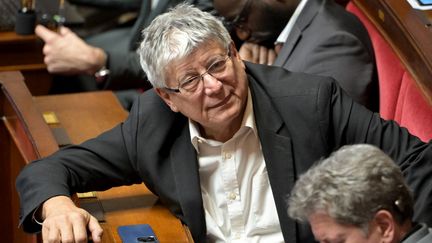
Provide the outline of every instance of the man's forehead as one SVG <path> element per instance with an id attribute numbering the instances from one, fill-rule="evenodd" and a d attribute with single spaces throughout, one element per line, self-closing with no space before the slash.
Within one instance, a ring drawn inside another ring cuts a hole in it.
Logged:
<path id="1" fill-rule="evenodd" d="M 216 41 L 209 39 L 201 43 L 184 56 L 181 58 L 177 59 L 178 62 L 185 62 L 196 61 L 198 57 L 207 56 L 212 56 L 212 53 L 217 53 L 221 51 L 225 51 L 225 47 L 223 45 Z"/>
<path id="2" fill-rule="evenodd" d="M 176 73 L 181 70 L 185 70 L 192 69 L 196 66 L 199 66 L 206 63 L 208 60 L 217 55 L 223 54 L 227 51 L 222 45 L 215 41 L 209 41 L 203 43 L 190 52 L 189 54 L 181 58 L 176 59 L 171 61 L 168 66 L 168 70 L 171 74 Z"/>

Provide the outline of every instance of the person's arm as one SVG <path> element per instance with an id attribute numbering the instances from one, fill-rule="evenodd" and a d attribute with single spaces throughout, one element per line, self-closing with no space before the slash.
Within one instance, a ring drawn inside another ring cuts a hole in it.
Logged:
<path id="1" fill-rule="evenodd" d="M 67 147 L 46 158 L 28 164 L 20 173 L 17 178 L 16 185 L 20 198 L 21 207 L 20 222 L 26 232 L 37 232 L 41 230 L 41 226 L 35 221 L 33 217 L 36 209 L 42 209 L 41 219 L 43 219 L 44 227 L 49 227 L 44 223 L 58 224 L 64 216 L 60 216 L 66 211 L 66 215 L 83 215 L 85 220 L 77 218 L 77 227 L 82 228 L 82 222 L 87 223 L 88 228 L 91 222 L 86 212 L 69 205 L 70 210 L 50 210 L 50 206 L 46 203 L 59 196 L 69 197 L 76 192 L 96 191 L 105 190 L 115 186 L 143 183 L 136 167 L 136 152 L 135 147 L 136 136 L 137 108 L 125 122 L 93 139 L 87 141 L 80 145 Z M 75 219 L 68 223 L 69 227 L 75 227 Z"/>
<path id="2" fill-rule="evenodd" d="M 409 134 L 408 130 L 399 126 L 393 121 L 386 121 L 380 118 L 379 113 L 374 113 L 356 103 L 342 91 L 336 83 L 330 86 L 322 85 L 318 97 L 322 98 L 316 102 L 318 106 L 317 111 L 322 119 L 318 126 L 322 126 L 322 131 L 333 131 L 329 134 L 323 134 L 323 139 L 329 140 L 334 146 L 333 150 L 347 144 L 352 144 L 365 143 L 374 145 L 380 148 L 394 160 L 399 165 L 410 188 L 414 192 L 415 206 L 414 219 L 420 222 L 432 223 L 432 142 L 424 143 L 416 137 Z M 331 97 L 329 100 L 325 97 Z M 331 119 L 325 119 L 330 116 Z"/>
<path id="3" fill-rule="evenodd" d="M 112 50 L 105 50 L 109 57 L 108 63 L 106 67 L 110 70 L 110 74 L 103 85 L 103 88 L 110 89 L 121 89 L 140 88 L 152 85 L 147 81 L 147 77 L 140 64 L 138 54 L 134 51 L 125 52 Z"/>
<path id="4" fill-rule="evenodd" d="M 370 109 L 377 111 L 377 105 L 378 86 L 375 74 L 375 63 L 373 55 L 369 50 L 356 36 L 345 33 L 330 33 L 326 35 L 321 35 L 318 40 L 308 39 L 303 41 L 301 46 L 297 47 L 292 54 L 284 67 L 291 71 L 297 71 L 331 77 L 335 79 L 344 90 L 356 101 L 364 105 Z"/>

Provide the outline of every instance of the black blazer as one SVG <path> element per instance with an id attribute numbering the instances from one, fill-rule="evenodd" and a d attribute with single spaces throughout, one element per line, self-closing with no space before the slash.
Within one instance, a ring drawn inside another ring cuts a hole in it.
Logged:
<path id="1" fill-rule="evenodd" d="M 332 79 L 328 78 L 289 72 L 281 68 L 246 63 L 250 90 L 252 95 L 255 118 L 270 181 L 284 237 L 287 242 L 313 242 L 312 234 L 307 228 L 297 224 L 287 216 L 287 207 L 286 200 L 297 177 L 315 162 L 345 144 L 366 143 L 373 144 L 381 148 L 392 157 L 402 167 L 408 183 L 414 191 L 417 200 L 416 209 L 416 219 L 431 223 L 432 215 L 430 198 L 432 186 L 432 145 L 423 143 L 415 137 L 409 135 L 406 129 L 400 128 L 393 122 L 387 122 L 365 108 L 353 102 Z M 80 145 L 66 148 L 45 159 L 31 163 L 22 171 L 17 180 L 17 186 L 21 199 L 21 221 L 27 231 L 39 230 L 39 226 L 31 222 L 32 211 L 45 200 L 56 195 L 68 195 L 77 191 L 102 190 L 115 186 L 144 182 L 151 191 L 160 197 L 161 202 L 169 208 L 172 213 L 189 226 L 195 242 L 205 242 L 206 228 L 200 186 L 196 153 L 190 141 L 188 119 L 179 113 L 173 113 L 151 89 L 142 95 L 135 104 L 127 120 L 109 131 Z"/>
<path id="2" fill-rule="evenodd" d="M 335 79 L 344 90 L 356 101 L 366 106 L 373 111 L 378 111 L 379 102 L 378 101 L 378 81 L 373 48 L 367 31 L 357 17 L 348 12 L 338 4 L 331 0 L 309 0 L 300 14 L 275 61 L 275 65 L 283 67 L 294 72 L 301 72 L 331 77 Z"/>

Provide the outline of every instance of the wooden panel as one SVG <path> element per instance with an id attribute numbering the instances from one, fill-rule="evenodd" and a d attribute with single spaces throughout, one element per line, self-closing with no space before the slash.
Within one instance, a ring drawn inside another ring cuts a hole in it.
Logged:
<path id="1" fill-rule="evenodd" d="M 24 83 L 22 75 L 17 72 L 5 72 L 0 74 L 0 82 L 2 86 L 2 95 L 4 95 L 2 111 L 2 115 L 4 120 L 8 121 L 16 134 L 25 134 L 28 141 L 32 145 L 26 147 L 32 147 L 32 151 L 26 151 L 27 155 L 27 159 L 32 160 L 41 157 L 47 156 L 57 150 L 57 145 L 51 133 L 49 128 L 44 121 L 41 114 L 34 104 L 32 95 L 30 93 Z"/>
<path id="2" fill-rule="evenodd" d="M 51 87 L 52 77 L 47 73 L 46 66 L 43 61 L 44 57 L 42 50 L 44 45 L 43 41 L 39 39 L 34 35 L 29 35 L 23 36 L 15 34 L 15 32 L 0 32 L 0 71 L 22 71 L 29 89 L 33 95 L 39 95 L 48 94 L 49 88 Z"/>
<path id="3" fill-rule="evenodd" d="M 42 50 L 43 46 L 43 42 L 34 35 L 24 36 L 17 35 L 13 32 L 0 32 L 0 51 L 1 55 L 0 62 L 0 71 L 7 71 L 37 69 L 41 69 L 45 68 L 43 60 L 43 55 Z"/>
<path id="4" fill-rule="evenodd" d="M 44 67 L 43 69 L 31 70 L 21 70 L 21 72 L 24 77 L 24 81 L 27 87 L 33 96 L 46 95 L 49 93 L 52 86 L 53 77 Z"/>
<path id="5" fill-rule="evenodd" d="M 35 235 L 26 234 L 22 230 L 18 228 L 19 202 L 18 196 L 15 189 L 15 179 L 21 169 L 32 160 L 45 156 L 59 149 L 53 137 L 49 128 L 45 123 L 33 104 L 32 96 L 27 89 L 23 81 L 23 77 L 17 72 L 7 72 L 5 73 L 0 73 L 0 84 L 1 88 L 0 97 L 0 115 L 1 119 L 0 126 L 0 194 L 8 200 L 0 200 L 0 207 L 2 211 L 2 216 L 0 219 L 0 233 L 3 242 L 19 243 L 36 242 L 37 238 Z"/>
<path id="6" fill-rule="evenodd" d="M 432 37 L 432 25 L 430 21 L 432 14 L 432 10 L 423 11 L 412 9 L 407 1 L 393 0 L 354 0 L 357 6 L 363 10 L 368 16 L 390 44 L 405 66 L 413 76 L 429 103 L 432 104 L 432 47 L 431 43 Z"/>

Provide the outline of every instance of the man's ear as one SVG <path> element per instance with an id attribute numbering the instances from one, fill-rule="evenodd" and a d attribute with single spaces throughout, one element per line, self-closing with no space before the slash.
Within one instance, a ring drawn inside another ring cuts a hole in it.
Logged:
<path id="1" fill-rule="evenodd" d="M 173 112 L 177 112 L 179 111 L 177 107 L 172 100 L 171 95 L 166 91 L 160 88 L 155 88 L 156 93 L 161 97 L 164 102 L 168 105 Z"/>
<path id="2" fill-rule="evenodd" d="M 398 230 L 397 227 L 397 223 L 395 219 L 391 213 L 389 211 L 385 210 L 379 210 L 375 215 L 373 221 L 376 225 L 378 227 L 377 230 L 379 230 L 381 237 L 383 243 L 390 243 L 394 241 L 397 237 L 396 235 Z"/>
<path id="3" fill-rule="evenodd" d="M 237 59 L 241 64 L 243 68 L 244 69 L 245 69 L 245 65 L 242 59 L 241 58 L 239 53 L 237 49 L 236 48 L 235 44 L 232 40 L 229 46 L 229 50 L 230 54 L 232 60 Z"/>
<path id="4" fill-rule="evenodd" d="M 233 57 L 238 57 L 239 55 L 238 51 L 235 45 L 234 41 L 231 41 L 230 45 L 229 46 L 229 52 L 232 58 Z"/>

